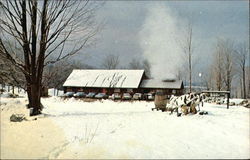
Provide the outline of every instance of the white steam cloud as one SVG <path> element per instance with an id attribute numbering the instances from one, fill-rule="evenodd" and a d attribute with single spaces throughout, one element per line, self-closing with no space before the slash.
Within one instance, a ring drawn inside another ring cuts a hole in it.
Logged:
<path id="1" fill-rule="evenodd" d="M 150 62 L 151 66 L 151 72 L 153 78 L 158 79 L 175 78 L 177 71 L 178 65 L 179 67 L 182 62 L 180 45 L 177 42 L 180 36 L 179 30 L 177 24 L 177 19 L 171 13 L 170 9 L 164 5 L 157 4 L 157 5 L 150 6 L 141 31 L 139 32 L 140 45 L 143 51 L 143 56 Z"/>

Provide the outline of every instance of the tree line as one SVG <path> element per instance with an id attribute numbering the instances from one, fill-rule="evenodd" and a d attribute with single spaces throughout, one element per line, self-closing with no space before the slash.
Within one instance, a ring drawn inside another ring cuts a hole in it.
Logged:
<path id="1" fill-rule="evenodd" d="M 127 66 L 122 66 L 121 62 L 120 64 L 120 59 L 119 55 L 113 54 L 109 54 L 105 56 L 101 64 L 100 68 L 107 69 L 142 69 L 144 70 L 147 77 L 150 78 L 151 76 L 151 66 L 148 60 L 146 59 L 137 59 L 133 58 L 128 64 Z"/>
<path id="2" fill-rule="evenodd" d="M 212 62 L 208 69 L 208 74 L 205 80 L 206 84 L 209 89 L 219 90 L 225 90 L 230 91 L 234 90 L 236 92 L 240 89 L 240 98 L 250 98 L 250 67 L 249 69 L 250 62 L 249 45 L 245 42 L 236 43 L 229 39 L 224 39 L 220 38 L 222 39 L 218 39 L 214 50 Z"/>

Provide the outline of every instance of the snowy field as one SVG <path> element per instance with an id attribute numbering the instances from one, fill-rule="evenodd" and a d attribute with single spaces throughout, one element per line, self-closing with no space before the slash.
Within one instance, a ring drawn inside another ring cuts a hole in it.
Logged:
<path id="1" fill-rule="evenodd" d="M 81 158 L 81 154 L 86 148 L 95 150 L 97 158 L 191 158 L 249 158 L 249 109 L 237 106 L 232 106 L 228 111 L 225 106 L 217 106 L 206 104 L 202 109 L 208 111 L 209 115 L 193 115 L 178 117 L 174 114 L 164 113 L 150 110 L 154 107 L 153 102 L 115 102 L 107 100 L 89 103 L 80 101 L 73 98 L 63 101 L 59 98 L 54 97 L 47 99 L 43 99 L 43 103 L 46 107 L 43 112 L 52 116 L 55 123 L 63 129 L 67 139 L 73 147 L 69 146 L 68 149 L 77 148 L 72 151 L 65 149 L 66 155 L 70 153 L 78 153 L 72 157 Z M 65 158 L 62 152 L 61 158 Z"/>
<path id="2" fill-rule="evenodd" d="M 42 102 L 45 107 L 43 111 L 46 117 L 40 118 L 36 121 L 27 121 L 19 123 L 15 123 L 5 122 L 5 126 L 21 126 L 25 123 L 27 130 L 40 125 L 39 131 L 46 135 L 49 131 L 51 134 L 41 140 L 47 141 L 50 135 L 51 143 L 47 142 L 47 149 L 42 153 L 37 154 L 37 158 L 61 158 L 65 159 L 84 158 L 128 158 L 132 159 L 137 158 L 151 159 L 168 158 L 245 158 L 250 159 L 249 130 L 249 109 L 239 106 L 231 106 L 227 110 L 225 105 L 217 105 L 205 103 L 201 110 L 208 111 L 208 115 L 190 115 L 177 117 L 175 113 L 169 116 L 169 112 L 151 111 L 154 106 L 153 102 L 138 101 L 132 102 L 114 102 L 110 100 L 106 100 L 91 102 L 84 102 L 73 98 L 64 100 L 58 97 L 42 98 Z M 17 104 L 10 98 L 2 98 L 1 100 L 6 104 L 1 106 L 2 110 L 1 115 L 6 111 L 11 111 L 9 103 Z M 25 101 L 24 98 L 18 100 L 18 104 L 24 107 Z M 1 133 L 6 133 L 10 127 L 5 127 L 5 129 L 1 129 Z M 1 148 L 5 147 L 5 143 L 1 143 Z M 8 152 L 12 148 L 8 143 Z M 26 154 L 24 158 L 30 158 Z M 6 153 L 4 158 L 8 157 Z M 1 125 L 3 120 L 1 119 Z"/>

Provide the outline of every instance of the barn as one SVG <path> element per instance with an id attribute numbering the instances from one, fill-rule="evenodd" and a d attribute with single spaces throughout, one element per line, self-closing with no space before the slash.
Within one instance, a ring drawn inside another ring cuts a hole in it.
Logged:
<path id="1" fill-rule="evenodd" d="M 74 69 L 63 85 L 65 94 L 67 92 L 83 92 L 90 93 L 88 92 L 105 93 L 109 95 L 116 93 L 126 93 L 124 92 L 133 93 L 147 93 L 154 92 L 157 90 L 164 90 L 168 95 L 173 94 L 177 95 L 182 94 L 184 88 L 183 86 L 183 82 L 179 80 L 163 80 L 149 79 L 145 74 L 144 70 L 125 70 L 127 69 L 119 70 L 100 70 L 94 69 L 90 70 L 80 69 Z"/>

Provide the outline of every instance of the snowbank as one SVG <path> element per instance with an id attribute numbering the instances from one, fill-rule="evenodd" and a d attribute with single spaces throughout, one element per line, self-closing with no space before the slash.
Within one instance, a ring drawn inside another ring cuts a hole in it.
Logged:
<path id="1" fill-rule="evenodd" d="M 239 99 L 233 98 L 235 99 L 231 99 L 228 101 L 233 102 L 237 105 L 242 104 L 242 102 L 246 99 Z"/>

